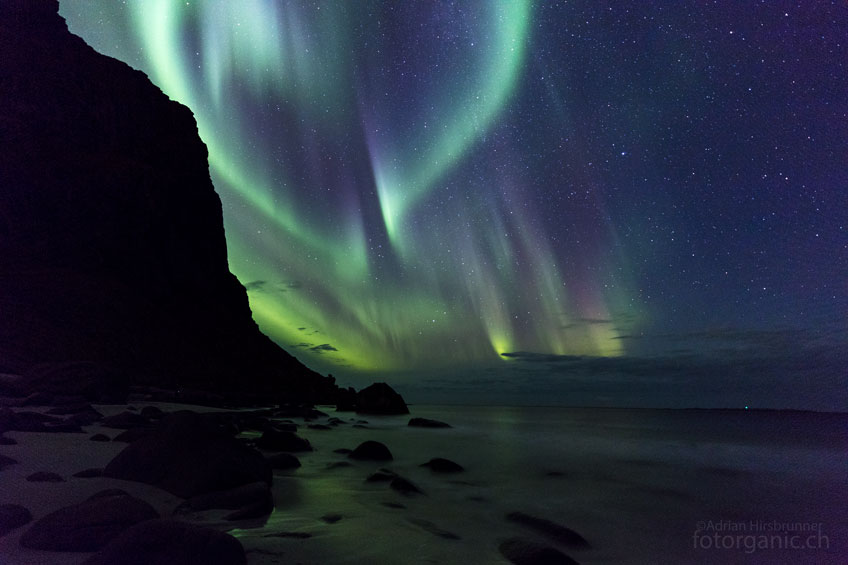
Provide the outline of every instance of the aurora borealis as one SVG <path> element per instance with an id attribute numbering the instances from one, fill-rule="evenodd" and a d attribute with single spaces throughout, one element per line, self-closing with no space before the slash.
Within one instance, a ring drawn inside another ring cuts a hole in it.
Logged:
<path id="1" fill-rule="evenodd" d="M 634 357 L 750 346 L 750 336 L 776 331 L 798 344 L 844 343 L 848 266 L 846 142 L 848 134 L 848 92 L 845 69 L 848 10 L 843 3 L 647 3 L 486 1 L 436 2 L 113 1 L 61 0 L 61 11 L 72 29 L 96 49 L 144 71 L 166 94 L 192 108 L 209 152 L 210 174 L 223 203 L 231 269 L 247 287 L 256 321 L 269 336 L 315 369 L 335 373 L 453 369 L 521 363 L 525 355 Z"/>

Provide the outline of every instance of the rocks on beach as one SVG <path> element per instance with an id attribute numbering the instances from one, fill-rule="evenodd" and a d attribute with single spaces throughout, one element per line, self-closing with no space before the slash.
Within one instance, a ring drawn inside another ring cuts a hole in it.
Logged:
<path id="1" fill-rule="evenodd" d="M 256 442 L 257 447 L 266 450 L 288 452 L 306 452 L 314 450 L 309 441 L 290 431 L 282 431 L 275 429 L 267 429 Z"/>
<path id="2" fill-rule="evenodd" d="M 511 538 L 499 544 L 499 550 L 503 556 L 515 565 L 578 565 L 577 561 L 555 548 L 522 538 Z"/>
<path id="3" fill-rule="evenodd" d="M 530 515 L 519 511 L 515 511 L 506 515 L 507 520 L 520 524 L 559 543 L 575 549 L 585 549 L 590 547 L 589 543 L 583 536 L 571 529 L 556 523 L 550 520 Z"/>
<path id="4" fill-rule="evenodd" d="M 124 492 L 109 491 L 104 493 L 99 493 L 78 504 L 61 508 L 39 519 L 21 536 L 20 543 L 24 548 L 58 551 L 87 552 L 94 551 L 102 547 L 129 527 L 144 521 L 160 517 L 155 509 L 149 504 Z"/>
<path id="5" fill-rule="evenodd" d="M 33 518 L 31 512 L 26 508 L 18 504 L 0 504 L 0 537 L 9 532 L 30 522 Z"/>
<path id="6" fill-rule="evenodd" d="M 362 443 L 353 450 L 347 457 L 357 460 L 389 461 L 394 459 L 389 449 L 383 444 L 376 441 L 370 440 Z"/>
<path id="7" fill-rule="evenodd" d="M 158 565 L 185 565 L 194 563 L 208 565 L 243 565 L 247 562 L 243 547 L 237 539 L 225 533 L 209 528 L 171 519 L 153 519 L 138 524 L 126 530 L 90 558 L 83 562 L 83 565 L 148 565 L 154 563 Z"/>
<path id="8" fill-rule="evenodd" d="M 464 471 L 464 468 L 460 465 L 450 460 L 443 458 L 434 458 L 429 461 L 420 465 L 422 467 L 427 467 L 432 471 L 438 473 L 455 473 Z"/>
<path id="9" fill-rule="evenodd" d="M 433 428 L 451 428 L 452 426 L 448 423 L 437 420 L 419 417 L 409 419 L 408 426 L 412 427 Z"/>
<path id="10" fill-rule="evenodd" d="M 65 481 L 65 479 L 56 473 L 47 471 L 41 471 L 30 474 L 25 478 L 29 482 L 52 482 L 56 483 Z"/>
<path id="11" fill-rule="evenodd" d="M 104 476 L 153 484 L 184 499 L 200 494 L 230 489 L 242 485 L 259 481 L 270 484 L 272 477 L 271 467 L 261 453 L 246 446 L 234 438 L 224 435 L 199 414 L 187 411 L 181 411 L 167 415 L 151 433 L 134 441 L 114 458 L 104 469 Z"/>

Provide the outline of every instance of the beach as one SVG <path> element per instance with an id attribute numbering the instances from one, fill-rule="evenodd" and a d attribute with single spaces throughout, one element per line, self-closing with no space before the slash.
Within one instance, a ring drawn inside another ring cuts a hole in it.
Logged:
<path id="1" fill-rule="evenodd" d="M 59 507 L 79 502 L 99 491 L 117 487 L 150 503 L 158 513 L 228 532 L 241 542 L 249 563 L 510 563 L 500 548 L 515 538 L 555 549 L 581 563 L 685 562 L 690 563 L 838 563 L 846 551 L 846 510 L 841 500 L 846 488 L 845 415 L 803 412 L 450 406 L 411 406 L 409 416 L 360 415 L 319 406 L 325 417 L 278 419 L 297 424 L 297 435 L 307 439 L 314 450 L 297 454 L 301 467 L 273 472 L 274 509 L 269 516 L 236 521 L 223 519 L 232 510 L 185 511 L 183 499 L 149 484 L 104 477 L 82 478 L 71 476 L 82 469 L 105 467 L 127 444 L 89 441 L 97 432 L 113 437 L 120 431 L 97 424 L 84 427 L 84 433 L 6 432 L 18 444 L 0 446 L 0 453 L 19 462 L 1 471 L 0 504 L 17 503 L 29 508 L 35 521 Z M 36 551 L 18 545 L 30 523 L 0 537 L 0 553 L 8 563 L 36 564 L 82 563 L 91 553 Z M 384 444 L 391 451 L 392 461 L 356 460 L 343 453 L 370 439 Z M 554 533 L 515 517 L 529 516 L 555 524 L 584 537 L 587 547 L 570 546 Z M 217 411 L 221 409 L 168 403 L 137 402 L 129 406 L 131 412 L 154 406 L 166 413 L 178 410 Z M 419 492 L 393 488 L 393 481 L 365 480 L 382 469 L 408 480 Z M 421 466 L 436 457 L 460 464 L 464 470 L 443 474 Z M 38 471 L 53 471 L 65 482 L 29 482 L 25 478 Z M 435 428 L 408 426 L 411 416 L 448 423 L 451 427 Z M 105 416 L 123 413 L 127 405 L 94 405 Z M 254 442 L 262 434 L 255 429 L 238 433 L 242 442 Z"/>

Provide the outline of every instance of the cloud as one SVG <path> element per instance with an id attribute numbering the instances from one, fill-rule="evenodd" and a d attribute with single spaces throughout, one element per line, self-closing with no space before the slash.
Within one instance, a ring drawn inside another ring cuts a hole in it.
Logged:
<path id="1" fill-rule="evenodd" d="M 562 326 L 562 329 L 571 329 L 583 326 L 590 325 L 595 325 L 612 324 L 613 320 L 609 319 L 589 318 L 580 318 Z"/>
<path id="2" fill-rule="evenodd" d="M 251 281 L 243 285 L 247 292 L 257 291 L 262 291 L 268 282 L 264 280 L 254 280 L 256 281 Z"/>
<path id="3" fill-rule="evenodd" d="M 339 350 L 329 344 L 322 344 L 310 348 L 310 350 L 320 353 L 330 351 L 334 352 Z"/>
<path id="4" fill-rule="evenodd" d="M 290 281 L 292 282 L 285 283 L 286 288 L 291 289 L 299 289 L 303 287 L 303 286 L 302 282 L 298 281 Z"/>

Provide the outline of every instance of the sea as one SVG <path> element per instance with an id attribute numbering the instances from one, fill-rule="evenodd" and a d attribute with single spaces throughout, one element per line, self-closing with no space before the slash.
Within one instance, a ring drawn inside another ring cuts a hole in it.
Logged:
<path id="1" fill-rule="evenodd" d="M 671 410 L 599 408 L 412 405 L 409 416 L 363 416 L 326 409 L 344 422 L 330 430 L 300 429 L 316 450 L 299 455 L 302 466 L 292 471 L 277 471 L 274 478 L 275 513 L 255 527 L 232 530 L 248 551 L 249 563 L 510 563 L 498 549 L 507 540 L 518 538 L 558 549 L 579 563 L 848 563 L 848 414 L 759 410 Z M 590 548 L 571 548 L 542 532 L 506 518 L 516 511 L 554 522 L 583 535 Z M 383 442 L 395 458 L 385 463 L 353 461 L 335 450 L 354 448 L 366 439 Z M 402 495 L 383 482 L 367 482 L 366 476 L 385 467 L 414 483 L 423 494 Z M 438 456 L 459 463 L 466 471 L 452 474 L 438 474 L 420 465 Z M 410 416 L 445 421 L 451 428 L 437 429 L 407 426 Z"/>

